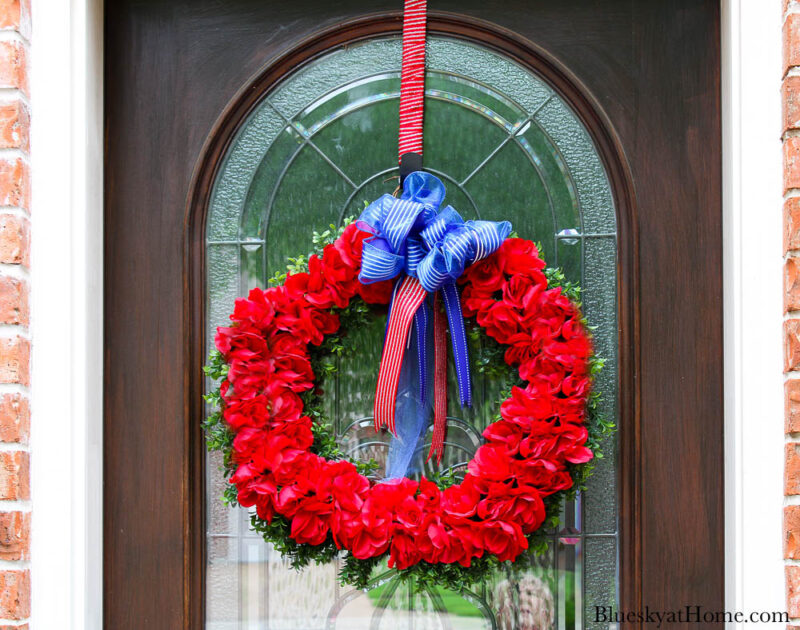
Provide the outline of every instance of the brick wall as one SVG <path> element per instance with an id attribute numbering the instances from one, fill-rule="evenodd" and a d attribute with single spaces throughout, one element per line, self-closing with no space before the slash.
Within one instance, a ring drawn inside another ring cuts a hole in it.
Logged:
<path id="1" fill-rule="evenodd" d="M 786 435 L 784 489 L 785 496 L 783 545 L 785 564 L 785 575 L 788 613 L 795 623 L 790 627 L 798 628 L 800 616 L 800 7 L 797 2 L 784 0 L 782 91 L 783 112 L 782 122 L 784 166 L 783 181 L 784 205 L 784 322 L 785 422 Z"/>
<path id="2" fill-rule="evenodd" d="M 30 0 L 0 0 L 0 630 L 29 627 L 26 622 L 30 614 L 30 571 L 29 566 L 31 515 L 30 511 L 29 444 L 30 409 L 29 402 L 30 370 L 29 305 L 30 200 L 29 141 L 30 114 L 27 60 L 30 53 Z"/>

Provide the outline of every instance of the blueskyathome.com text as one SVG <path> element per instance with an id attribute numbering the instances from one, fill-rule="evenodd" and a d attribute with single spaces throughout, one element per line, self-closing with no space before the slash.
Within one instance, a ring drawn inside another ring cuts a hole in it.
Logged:
<path id="1" fill-rule="evenodd" d="M 594 606 L 594 623 L 637 623 L 650 625 L 655 628 L 677 623 L 695 623 L 699 624 L 718 623 L 780 623 L 785 624 L 789 622 L 788 612 L 767 612 L 717 611 L 708 609 L 698 605 L 687 605 L 680 609 L 672 610 L 665 610 L 651 609 L 648 605 L 642 610 L 631 610 L 623 611 L 610 606 Z"/>

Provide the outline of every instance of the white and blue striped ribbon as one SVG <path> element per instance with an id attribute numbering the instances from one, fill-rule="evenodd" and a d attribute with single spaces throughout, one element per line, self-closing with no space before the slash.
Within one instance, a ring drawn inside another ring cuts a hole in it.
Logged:
<path id="1" fill-rule="evenodd" d="M 417 278 L 426 292 L 442 291 L 450 329 L 462 406 L 470 406 L 471 400 L 469 366 L 463 319 L 455 281 L 469 265 L 490 255 L 499 248 L 512 230 L 509 221 L 464 221 L 455 209 L 448 205 L 440 210 L 445 194 L 444 184 L 433 175 L 417 171 L 405 177 L 403 194 L 399 199 L 385 194 L 366 208 L 357 221 L 358 227 L 374 235 L 364 242 L 360 280 L 364 284 L 400 277 L 404 274 Z M 419 329 L 417 339 L 425 339 L 428 317 L 422 316 L 414 319 Z M 420 385 L 423 391 L 428 387 L 424 361 L 420 361 Z"/>

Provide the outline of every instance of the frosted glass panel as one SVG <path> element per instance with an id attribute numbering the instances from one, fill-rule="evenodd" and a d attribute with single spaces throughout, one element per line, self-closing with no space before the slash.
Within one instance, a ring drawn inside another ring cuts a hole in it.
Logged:
<path id="1" fill-rule="evenodd" d="M 586 585 L 585 626 L 586 630 L 598 630 L 612 627 L 616 630 L 617 624 L 603 623 L 602 607 L 612 607 L 616 608 L 616 566 L 613 560 L 617 555 L 617 540 L 613 537 L 589 537 L 586 542 L 586 565 L 585 569 Z"/>
<path id="2" fill-rule="evenodd" d="M 585 311 L 595 330 L 598 353 L 608 361 L 597 387 L 604 393 L 603 411 L 610 420 L 617 417 L 617 356 L 616 221 L 610 185 L 592 140 L 567 103 L 535 74 L 495 52 L 473 43 L 433 36 L 428 41 L 428 69 L 426 77 L 425 168 L 444 179 L 448 201 L 466 217 L 511 221 L 520 236 L 540 242 L 549 265 L 562 267 L 569 279 L 583 283 Z M 286 266 L 286 258 L 309 251 L 312 232 L 360 212 L 366 202 L 395 189 L 401 40 L 390 36 L 334 50 L 300 69 L 265 95 L 241 127 L 224 158 L 212 192 L 207 231 L 207 314 L 209 350 L 216 326 L 225 324 L 235 298 Z M 417 593 L 388 573 L 377 573 L 368 592 L 345 590 L 336 583 L 337 563 L 295 572 L 250 529 L 248 512 L 223 505 L 219 455 L 210 455 L 207 462 L 207 626 L 208 630 L 281 629 L 387 629 L 436 628 L 526 630 L 595 628 L 591 607 L 617 600 L 617 505 L 615 439 L 611 437 L 587 491 L 563 510 L 561 527 L 549 535 L 548 552 L 525 570 L 509 565 L 471 592 L 453 593 L 434 588 Z M 326 399 L 344 452 L 362 458 L 386 461 L 387 438 L 375 434 L 370 414 L 385 322 L 377 321 L 356 332 L 358 353 L 339 367 L 348 377 L 329 384 Z M 460 410 L 454 390 L 450 396 L 448 442 L 444 465 L 461 471 L 480 444 L 480 434 L 495 412 L 496 384 L 479 377 L 474 381 L 474 408 Z"/>
<path id="3" fill-rule="evenodd" d="M 607 360 L 605 368 L 598 376 L 596 386 L 605 394 L 600 404 L 601 411 L 606 417 L 614 418 L 618 417 L 617 402 L 617 376 L 618 366 L 616 336 L 617 327 L 616 288 L 616 239 L 608 237 L 599 237 L 585 240 L 585 263 L 583 303 L 584 312 L 589 321 L 595 326 L 595 342 L 596 352 Z M 597 461 L 594 473 L 587 483 L 587 488 L 584 494 L 585 507 L 584 516 L 584 527 L 586 532 L 610 534 L 617 530 L 617 508 L 614 500 L 616 483 L 616 458 L 615 439 L 613 435 L 603 437 L 603 458 Z"/>

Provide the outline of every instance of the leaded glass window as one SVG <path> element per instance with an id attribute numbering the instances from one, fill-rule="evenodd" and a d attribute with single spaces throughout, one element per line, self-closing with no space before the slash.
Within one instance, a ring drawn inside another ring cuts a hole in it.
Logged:
<path id="1" fill-rule="evenodd" d="M 593 326 L 597 352 L 608 361 L 597 385 L 604 395 L 603 412 L 612 419 L 617 417 L 617 350 L 616 215 L 609 180 L 591 138 L 568 104 L 537 75 L 500 54 L 474 43 L 434 35 L 428 39 L 424 167 L 445 181 L 448 202 L 467 219 L 510 220 L 520 236 L 540 242 L 545 259 L 584 287 L 583 308 Z M 275 85 L 246 119 L 226 153 L 214 185 L 207 226 L 207 345 L 211 349 L 215 327 L 226 324 L 233 301 L 286 265 L 286 258 L 311 249 L 311 233 L 360 212 L 364 204 L 395 188 L 401 40 L 387 36 L 333 50 Z M 424 592 L 418 595 L 385 573 L 367 593 L 338 587 L 335 564 L 295 572 L 250 528 L 246 510 L 226 508 L 219 500 L 225 485 L 216 453 L 207 460 L 207 628 L 211 630 L 258 629 L 457 628 L 543 629 L 596 628 L 592 607 L 616 602 L 618 541 L 615 442 L 610 438 L 587 491 L 564 509 L 562 528 L 549 537 L 549 552 L 525 572 L 509 567 L 470 593 Z M 328 402 L 340 441 L 353 455 L 383 459 L 388 441 L 372 429 L 371 409 L 384 323 L 377 321 L 371 329 L 357 331 L 360 352 L 343 367 Z M 492 383 L 476 378 L 473 409 L 460 410 L 455 390 L 450 393 L 447 466 L 463 467 L 478 446 L 482 429 L 491 421 Z"/>

